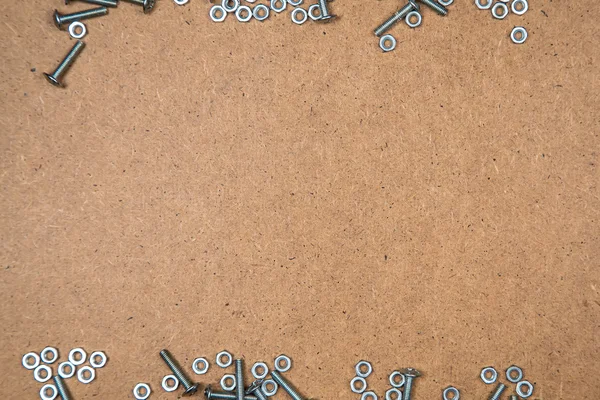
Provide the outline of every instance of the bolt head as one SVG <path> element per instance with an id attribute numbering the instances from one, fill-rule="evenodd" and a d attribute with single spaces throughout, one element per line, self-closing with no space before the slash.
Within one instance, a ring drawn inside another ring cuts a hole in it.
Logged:
<path id="1" fill-rule="evenodd" d="M 211 399 L 212 393 L 212 389 L 210 385 L 207 385 L 204 391 L 205 396 L 207 399 Z"/>
<path id="2" fill-rule="evenodd" d="M 44 73 L 44 75 L 49 82 L 53 85 L 59 87 L 64 87 L 62 83 L 58 81 L 55 77 L 47 73 Z"/>
<path id="3" fill-rule="evenodd" d="M 398 371 L 408 378 L 415 378 L 421 376 L 421 372 L 413 368 L 403 368 Z"/>
<path id="4" fill-rule="evenodd" d="M 150 13 L 154 7 L 155 5 L 155 0 L 144 0 L 143 5 L 143 12 L 146 13 Z"/>
<path id="5" fill-rule="evenodd" d="M 247 394 L 251 394 L 257 390 L 261 388 L 262 382 L 263 384 L 264 379 L 257 379 L 246 389 L 245 393 Z"/>
<path id="6" fill-rule="evenodd" d="M 414 0 L 408 0 L 408 2 L 412 5 L 413 9 L 419 11 L 420 9 L 420 5 Z"/>
<path id="7" fill-rule="evenodd" d="M 190 387 L 185 391 L 183 395 L 185 396 L 189 396 L 195 394 L 199 388 L 199 384 L 197 383 L 196 383 Z"/>
<path id="8" fill-rule="evenodd" d="M 317 22 L 328 23 L 330 22 L 337 17 L 336 15 L 332 14 L 325 16 L 320 18 Z"/>
<path id="9" fill-rule="evenodd" d="M 60 19 L 61 15 L 58 11 L 58 10 L 55 9 L 53 16 L 53 20 L 56 27 L 60 29 L 61 27 L 61 23 Z"/>

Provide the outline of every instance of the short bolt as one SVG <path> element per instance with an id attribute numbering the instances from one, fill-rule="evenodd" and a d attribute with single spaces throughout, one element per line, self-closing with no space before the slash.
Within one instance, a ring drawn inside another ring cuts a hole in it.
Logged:
<path id="1" fill-rule="evenodd" d="M 147 13 L 151 12 L 155 5 L 155 0 L 123 0 L 131 3 L 136 4 L 143 7 L 143 12 L 147 14 Z"/>
<path id="2" fill-rule="evenodd" d="M 305 400 L 278 371 L 272 371 L 271 374 L 272 379 L 287 392 L 290 397 L 294 400 Z"/>
<path id="3" fill-rule="evenodd" d="M 209 384 L 205 389 L 204 393 L 207 400 L 236 400 L 236 395 L 229 392 L 219 392 L 213 391 Z M 249 395 L 245 395 L 243 400 L 258 400 L 257 396 Z"/>
<path id="4" fill-rule="evenodd" d="M 244 382 L 243 365 L 243 359 L 235 359 L 235 367 L 236 387 L 235 391 L 236 395 L 236 400 L 244 400 L 245 390 Z"/>
<path id="5" fill-rule="evenodd" d="M 93 4 L 106 7 L 117 7 L 118 3 L 117 0 L 78 0 L 91 4 Z M 65 0 L 65 4 L 69 5 L 72 1 L 76 1 L 74 0 Z"/>
<path id="6" fill-rule="evenodd" d="M 58 375 L 57 375 L 53 377 L 54 382 L 58 392 L 62 400 L 71 400 L 70 392 L 69 391 L 63 379 Z"/>
<path id="7" fill-rule="evenodd" d="M 184 372 L 176 361 L 169 352 L 168 350 L 164 349 L 160 352 L 160 355 L 165 362 L 184 387 L 184 396 L 195 394 L 198 389 L 199 384 L 191 381 Z"/>
<path id="8" fill-rule="evenodd" d="M 422 3 L 428 6 L 434 10 L 439 14 L 443 16 L 447 16 L 448 12 L 448 11 L 445 7 L 438 3 L 434 0 L 420 0 Z"/>
<path id="9" fill-rule="evenodd" d="M 407 14 L 414 10 L 419 10 L 420 8 L 418 4 L 413 0 L 409 0 L 407 4 L 400 9 L 383 23 L 378 27 L 374 31 L 375 35 L 379 37 L 387 31 L 395 24 L 405 18 Z"/>
<path id="10" fill-rule="evenodd" d="M 500 397 L 506 388 L 506 385 L 502 383 L 499 383 L 494 390 L 489 398 L 489 400 L 498 400 L 501 398 Z"/>
<path id="11" fill-rule="evenodd" d="M 44 73 L 45 76 L 49 82 L 55 86 L 64 87 L 62 81 L 62 77 L 69 68 L 84 47 L 85 43 L 81 41 L 77 41 L 69 52 L 56 69 L 52 74 Z"/>
<path id="12" fill-rule="evenodd" d="M 259 400 L 267 400 L 267 397 L 263 392 L 261 388 L 262 384 L 264 380 L 262 379 L 257 379 L 259 380 L 255 380 L 246 390 L 246 393 L 254 395 Z"/>
<path id="13" fill-rule="evenodd" d="M 327 4 L 328 0 L 318 0 L 318 3 L 320 11 L 321 17 L 318 21 L 325 22 L 329 22 L 333 20 L 336 16 L 337 15 L 330 14 Z"/>
<path id="14" fill-rule="evenodd" d="M 56 26 L 60 29 L 64 26 L 76 21 L 107 15 L 109 10 L 105 7 L 100 7 L 73 13 L 67 14 L 62 14 L 55 10 L 54 15 L 54 22 Z"/>
<path id="15" fill-rule="evenodd" d="M 405 376 L 406 379 L 404 387 L 404 393 L 403 400 L 411 400 L 412 388 L 414 379 L 421 376 L 421 373 L 417 370 L 413 368 L 405 368 L 398 371 Z"/>

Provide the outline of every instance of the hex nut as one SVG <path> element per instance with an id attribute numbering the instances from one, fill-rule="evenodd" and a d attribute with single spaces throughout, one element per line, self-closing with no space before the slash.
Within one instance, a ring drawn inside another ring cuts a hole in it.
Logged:
<path id="1" fill-rule="evenodd" d="M 357 376 L 352 379 L 350 383 L 351 391 L 354 393 L 361 394 L 365 391 L 367 387 L 367 383 L 365 379 L 365 378 Z M 356 384 L 358 383 L 359 385 Z"/>
<path id="2" fill-rule="evenodd" d="M 486 367 L 482 369 L 480 376 L 483 382 L 487 384 L 492 384 L 496 382 L 497 378 L 498 375 L 496 370 L 492 367 Z"/>
<path id="3" fill-rule="evenodd" d="M 533 394 L 534 388 L 532 384 L 528 381 L 524 380 L 517 384 L 516 391 L 518 395 L 522 398 L 528 398 L 532 396 Z"/>
<path id="4" fill-rule="evenodd" d="M 356 375 L 359 377 L 365 378 L 369 376 L 372 373 L 373 369 L 371 363 L 367 361 L 363 360 L 361 360 L 356 364 L 355 369 Z"/>
<path id="5" fill-rule="evenodd" d="M 397 388 L 391 388 L 386 391 L 385 398 L 387 400 L 402 400 L 402 392 Z M 395 394 L 395 398 L 394 396 Z"/>
<path id="6" fill-rule="evenodd" d="M 459 400 L 460 398 L 460 393 L 458 389 L 452 386 L 448 386 L 443 392 L 443 399 L 446 400 Z M 449 396 L 453 395 L 452 396 L 452 397 Z"/>
<path id="7" fill-rule="evenodd" d="M 389 376 L 389 381 L 390 385 L 394 388 L 399 388 L 405 385 L 406 378 L 401 372 L 397 371 L 393 371 Z M 398 378 L 398 380 L 395 379 Z"/>
<path id="8" fill-rule="evenodd" d="M 477 7 L 481 10 L 486 10 L 491 8 L 493 3 L 493 0 L 475 0 L 475 3 Z"/>

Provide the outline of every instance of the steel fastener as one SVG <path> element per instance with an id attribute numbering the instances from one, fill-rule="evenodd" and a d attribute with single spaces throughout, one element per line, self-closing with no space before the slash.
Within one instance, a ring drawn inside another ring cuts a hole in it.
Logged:
<path id="1" fill-rule="evenodd" d="M 45 76 L 50 83 L 56 86 L 64 87 L 62 81 L 62 77 L 77 57 L 86 44 L 78 40 L 67 55 L 52 74 L 44 73 Z"/>
<path id="2" fill-rule="evenodd" d="M 439 14 L 443 16 L 447 16 L 448 12 L 448 10 L 443 6 L 438 3 L 434 0 L 420 0 L 422 3 L 428 6 L 434 10 Z"/>
<path id="3" fill-rule="evenodd" d="M 274 381 L 286 391 L 293 400 L 305 400 L 278 371 L 275 370 L 271 372 L 271 376 Z"/>
<path id="4" fill-rule="evenodd" d="M 55 25 L 60 29 L 65 25 L 67 25 L 73 22 L 91 18 L 103 16 L 108 14 L 108 10 L 105 6 L 96 8 L 85 10 L 78 12 L 67 14 L 60 14 L 56 9 L 53 16 Z"/>
<path id="5" fill-rule="evenodd" d="M 236 387 L 235 391 L 237 400 L 244 400 L 244 396 L 245 394 L 244 389 L 245 387 L 244 382 L 243 363 L 243 359 L 235 359 L 235 369 Z"/>
<path id="6" fill-rule="evenodd" d="M 193 395 L 198 389 L 198 383 L 195 383 L 190 380 L 169 352 L 168 350 L 164 349 L 159 354 L 183 386 L 185 390 L 184 392 L 184 396 Z"/>
<path id="7" fill-rule="evenodd" d="M 118 3 L 117 0 L 78 0 L 91 4 L 93 4 L 106 7 L 117 7 Z M 71 3 L 71 2 L 76 0 L 65 0 L 65 4 L 67 5 Z"/>
<path id="8" fill-rule="evenodd" d="M 71 398 L 70 393 L 65 383 L 61 377 L 57 375 L 53 377 L 54 382 L 58 392 L 62 400 L 70 400 Z"/>
<path id="9" fill-rule="evenodd" d="M 259 400 L 267 400 L 267 396 L 263 393 L 261 388 L 263 380 L 261 379 L 257 379 L 259 380 L 255 380 L 247 389 L 245 393 L 253 395 Z"/>
<path id="10" fill-rule="evenodd" d="M 409 0 L 407 4 L 399 10 L 378 27 L 374 31 L 375 35 L 379 37 L 392 27 L 396 23 L 404 19 L 405 16 L 410 12 L 414 10 L 419 10 L 420 8 L 418 4 L 413 0 Z"/>
<path id="11" fill-rule="evenodd" d="M 321 18 L 318 19 L 318 21 L 326 22 L 330 22 L 332 20 L 337 16 L 329 13 L 328 6 L 327 4 L 328 0 L 318 0 Z"/>
<path id="12" fill-rule="evenodd" d="M 236 400 L 236 395 L 231 393 L 225 392 L 219 392 L 213 391 L 210 385 L 207 385 L 204 392 L 206 400 Z M 249 395 L 245 395 L 243 400 L 258 400 L 256 396 Z"/>
<path id="13" fill-rule="evenodd" d="M 403 374 L 406 378 L 404 390 L 404 395 L 403 400 L 411 400 L 411 395 L 413 383 L 413 380 L 422 375 L 419 371 L 413 368 L 405 368 L 398 371 Z"/>
<path id="14" fill-rule="evenodd" d="M 123 0 L 130 3 L 138 5 L 143 7 L 143 12 L 147 14 L 151 12 L 155 5 L 155 0 Z"/>
<path id="15" fill-rule="evenodd" d="M 506 385 L 502 383 L 499 383 L 496 387 L 494 391 L 492 393 L 489 398 L 489 400 L 498 400 L 501 398 L 500 397 L 506 388 Z"/>

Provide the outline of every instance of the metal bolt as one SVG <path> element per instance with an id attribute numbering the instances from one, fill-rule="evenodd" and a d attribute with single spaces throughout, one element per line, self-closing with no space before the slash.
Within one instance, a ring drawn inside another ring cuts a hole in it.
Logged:
<path id="1" fill-rule="evenodd" d="M 117 4 L 118 6 L 117 0 L 79 0 L 88 3 L 106 7 L 117 7 Z M 70 3 L 75 0 L 65 0 L 66 5 L 70 4 Z"/>
<path id="2" fill-rule="evenodd" d="M 405 368 L 398 371 L 403 374 L 406 378 L 404 389 L 404 393 L 403 400 L 411 400 L 411 394 L 412 390 L 413 380 L 422 375 L 419 371 L 413 368 Z"/>
<path id="3" fill-rule="evenodd" d="M 244 400 L 244 393 L 245 395 L 244 387 L 243 360 L 241 359 L 235 359 L 235 366 L 236 388 L 236 400 Z"/>
<path id="4" fill-rule="evenodd" d="M 97 7 L 99 8 L 90 9 L 78 12 L 67 14 L 62 14 L 55 10 L 54 15 L 54 22 L 56 26 L 61 30 L 62 26 L 70 24 L 72 22 L 106 15 L 108 13 L 108 9 L 105 7 Z"/>
<path id="5" fill-rule="evenodd" d="M 428 6 L 434 10 L 439 14 L 443 16 L 445 16 L 448 14 L 448 10 L 443 6 L 438 3 L 434 0 L 420 0 L 422 3 Z"/>
<path id="6" fill-rule="evenodd" d="M 518 400 L 518 399 L 517 395 L 511 395 L 510 398 L 510 400 Z"/>
<path id="7" fill-rule="evenodd" d="M 53 377 L 54 382 L 58 392 L 62 400 L 71 400 L 71 398 L 70 393 L 63 380 L 59 375 L 57 375 Z"/>
<path id="8" fill-rule="evenodd" d="M 236 395 L 228 392 L 219 392 L 213 391 L 209 384 L 205 389 L 204 393 L 207 400 L 236 400 Z M 245 395 L 243 400 L 258 400 L 257 396 L 249 395 Z"/>
<path id="9" fill-rule="evenodd" d="M 331 22 L 336 16 L 337 15 L 330 14 L 327 4 L 328 0 L 318 0 L 318 1 L 321 17 L 318 21 L 325 22 Z"/>
<path id="10" fill-rule="evenodd" d="M 261 386 L 264 380 L 263 379 L 259 379 L 257 380 L 256 380 L 247 388 L 246 393 L 255 395 L 258 400 L 267 400 L 267 399 L 266 395 L 262 392 Z"/>
<path id="11" fill-rule="evenodd" d="M 279 372 L 275 370 L 271 372 L 271 376 L 274 381 L 286 391 L 293 400 L 304 400 L 304 399 Z"/>
<path id="12" fill-rule="evenodd" d="M 169 352 L 168 350 L 164 349 L 160 353 L 160 355 L 165 362 L 184 387 L 185 390 L 184 395 L 185 396 L 194 394 L 198 389 L 199 384 L 191 381 L 183 371 L 176 361 Z"/>
<path id="13" fill-rule="evenodd" d="M 147 14 L 147 13 L 151 12 L 155 5 L 155 0 L 123 0 L 125 1 L 142 6 L 143 8 L 143 12 Z"/>
<path id="14" fill-rule="evenodd" d="M 414 10 L 419 10 L 420 8 L 418 4 L 413 0 L 409 0 L 407 4 L 399 10 L 378 27 L 374 31 L 375 35 L 379 37 L 387 31 L 395 24 L 400 21 L 404 19 L 407 14 Z"/>
<path id="15" fill-rule="evenodd" d="M 489 400 L 498 400 L 501 398 L 500 397 L 506 388 L 506 385 L 502 383 L 499 383 L 489 398 Z"/>
<path id="16" fill-rule="evenodd" d="M 84 47 L 86 43 L 79 41 L 77 41 L 70 51 L 52 74 L 44 73 L 45 76 L 50 83 L 56 86 L 60 87 L 64 87 L 62 81 L 62 77 L 74 61 Z"/>

